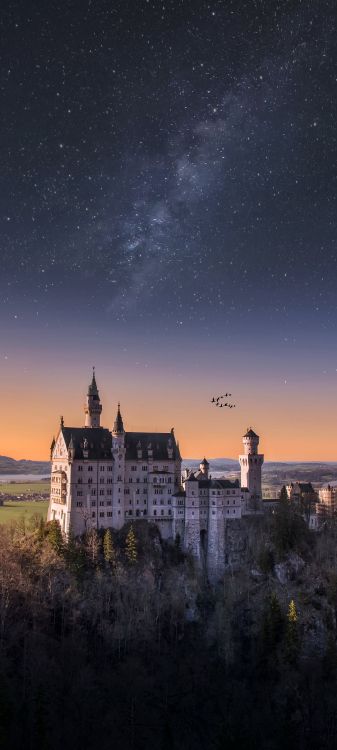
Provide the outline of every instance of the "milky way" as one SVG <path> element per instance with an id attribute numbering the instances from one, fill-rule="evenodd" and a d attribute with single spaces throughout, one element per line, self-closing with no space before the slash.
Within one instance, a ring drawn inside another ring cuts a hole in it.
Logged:
<path id="1" fill-rule="evenodd" d="M 223 325 L 264 319 L 281 336 L 292 326 L 306 329 L 309 323 L 332 332 L 336 325 L 336 27 L 334 2 L 150 2 L 71 2 L 63 3 L 4 3 L 1 88 L 2 112 L 0 217 L 2 230 L 1 302 L 3 319 L 23 316 L 34 322 L 34 315 L 52 328 L 54 305 L 62 298 L 60 318 L 108 326 L 119 321 L 126 327 L 137 321 L 163 323 L 166 331 L 188 324 L 191 330 L 204 330 L 209 337 Z"/>

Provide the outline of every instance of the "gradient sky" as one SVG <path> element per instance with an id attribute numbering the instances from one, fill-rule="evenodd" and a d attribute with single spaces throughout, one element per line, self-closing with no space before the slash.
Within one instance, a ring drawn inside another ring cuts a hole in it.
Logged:
<path id="1" fill-rule="evenodd" d="M 127 430 L 166 430 L 174 426 L 184 457 L 236 456 L 240 452 L 241 436 L 250 423 L 261 436 L 261 448 L 269 459 L 335 460 L 337 365 L 336 335 L 337 113 L 336 4 L 332 1 L 303 2 L 170 0 L 166 2 L 91 0 L 47 3 L 6 0 L 2 5 L 0 222 L 1 228 L 0 319 L 0 375 L 2 394 L 0 453 L 17 457 L 47 459 L 51 438 L 63 413 L 66 425 L 83 423 L 83 399 L 94 363 L 103 402 L 102 424 L 111 426 L 119 398 Z M 230 389 L 237 409 L 214 409 L 210 397 Z"/>

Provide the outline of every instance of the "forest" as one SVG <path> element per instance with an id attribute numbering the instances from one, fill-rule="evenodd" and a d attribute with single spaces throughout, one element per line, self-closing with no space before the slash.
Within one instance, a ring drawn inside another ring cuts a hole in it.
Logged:
<path id="1" fill-rule="evenodd" d="M 143 521 L 120 530 L 90 531 L 80 539 L 64 539 L 56 522 L 46 523 L 38 517 L 0 528 L 0 747 L 12 750 L 97 750 L 146 750 L 152 747 L 158 750 L 234 750 L 241 748 L 260 750 L 335 748 L 337 744 L 337 659 L 336 636 L 337 586 L 337 526 L 332 518 L 319 533 L 309 532 L 301 516 L 284 501 L 275 515 L 250 519 L 247 529 L 242 566 L 229 566 L 223 579 L 211 586 L 205 574 L 188 555 L 182 552 L 179 537 L 171 544 L 163 541 L 156 527 Z"/>

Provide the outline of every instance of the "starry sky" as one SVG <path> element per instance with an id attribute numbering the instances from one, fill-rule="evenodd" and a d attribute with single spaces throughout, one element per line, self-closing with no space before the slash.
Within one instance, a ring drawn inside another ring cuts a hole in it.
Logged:
<path id="1" fill-rule="evenodd" d="M 185 456 L 236 456 L 248 423 L 261 434 L 261 446 L 269 459 L 335 459 L 334 434 L 337 398 L 336 303 L 337 258 L 336 3 L 331 0 L 213 0 L 207 3 L 196 0 L 71 0 L 60 2 L 4 0 L 1 19 L 0 364 L 5 431 L 0 440 L 0 453 L 17 457 L 47 458 L 51 437 L 63 412 L 66 424 L 83 422 L 83 400 L 93 363 L 104 402 L 103 423 L 110 427 L 120 398 L 127 429 L 170 429 L 174 423 Z M 238 409 L 215 411 L 208 399 L 225 389 L 232 391 Z"/>

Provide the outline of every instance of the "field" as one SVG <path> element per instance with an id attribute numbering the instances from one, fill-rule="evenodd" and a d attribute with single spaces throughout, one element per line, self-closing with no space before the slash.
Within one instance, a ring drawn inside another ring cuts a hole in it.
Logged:
<path id="1" fill-rule="evenodd" d="M 48 507 L 48 500 L 43 501 L 23 501 L 25 502 L 6 501 L 3 507 L 0 506 L 0 524 L 7 524 L 14 521 L 18 521 L 23 518 L 28 521 L 34 516 L 38 515 L 46 519 Z"/>
<path id="2" fill-rule="evenodd" d="M 38 481 L 36 482 L 16 482 L 4 483 L 0 482 L 0 494 L 6 494 L 11 495 L 15 497 L 22 495 L 43 494 L 48 494 L 50 490 L 50 481 Z"/>

